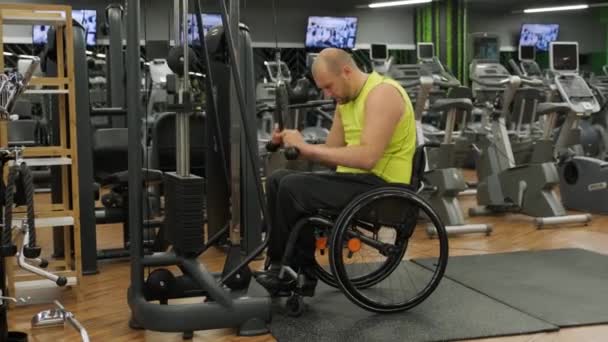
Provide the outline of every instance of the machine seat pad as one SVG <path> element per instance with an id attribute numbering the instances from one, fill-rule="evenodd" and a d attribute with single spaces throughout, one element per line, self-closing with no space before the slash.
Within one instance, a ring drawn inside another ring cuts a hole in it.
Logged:
<path id="1" fill-rule="evenodd" d="M 434 111 L 447 111 L 451 109 L 457 109 L 469 112 L 473 109 L 473 105 L 471 100 L 467 98 L 455 98 L 453 99 L 447 98 L 445 99 L 440 99 L 435 101 L 432 105 L 430 109 Z"/>

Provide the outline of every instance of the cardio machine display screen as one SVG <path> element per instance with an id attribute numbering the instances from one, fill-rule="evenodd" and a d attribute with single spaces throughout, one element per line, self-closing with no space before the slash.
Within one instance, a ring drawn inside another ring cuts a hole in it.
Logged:
<path id="1" fill-rule="evenodd" d="M 418 44 L 418 58 L 421 59 L 432 59 L 434 56 L 434 45 L 432 44 L 426 44 L 420 43 L 422 44 Z"/>
<path id="2" fill-rule="evenodd" d="M 84 27 L 85 31 L 86 42 L 87 46 L 92 46 L 96 44 L 96 31 L 97 27 L 96 18 L 97 14 L 96 10 L 72 10 L 72 18 L 79 23 Z M 49 25 L 33 25 L 33 45 L 42 45 L 46 44 L 48 39 L 47 35 L 50 28 Z"/>
<path id="3" fill-rule="evenodd" d="M 553 70 L 560 71 L 574 71 L 578 69 L 578 48 L 576 44 L 560 43 L 556 43 L 551 46 L 551 61 Z"/>
<path id="4" fill-rule="evenodd" d="M 473 59 L 483 60 L 487 60 L 500 61 L 499 52 L 498 39 L 491 37 L 475 37 L 473 43 Z"/>
<path id="5" fill-rule="evenodd" d="M 535 46 L 538 50 L 543 51 L 548 51 L 550 43 L 556 40 L 558 35 L 559 29 L 559 24 L 524 24 L 521 29 L 520 40 L 519 44 L 526 46 L 531 45 Z"/>
<path id="6" fill-rule="evenodd" d="M 356 40 L 358 19 L 355 17 L 328 17 L 310 16 L 308 22 L 305 46 L 308 48 L 323 48 L 332 47 L 346 49 L 354 49 Z"/>
<path id="7" fill-rule="evenodd" d="M 520 53 L 519 59 L 522 60 L 534 60 L 535 58 L 535 47 L 533 46 L 520 46 L 519 49 L 520 49 L 519 53 Z"/>
<path id="8" fill-rule="evenodd" d="M 279 70 L 276 63 L 268 63 L 267 66 L 268 70 L 271 75 L 269 75 L 273 78 L 278 78 L 278 74 Z M 290 71 L 288 67 L 285 63 L 280 63 L 281 69 L 281 75 L 284 77 L 289 77 L 290 75 Z"/>
<path id="9" fill-rule="evenodd" d="M 198 28 L 198 22 L 194 14 L 188 14 L 188 40 L 189 44 L 200 45 L 200 40 Z M 222 25 L 222 18 L 220 14 L 211 14 L 203 13 L 202 16 L 203 30 L 203 34 L 206 35 L 209 30 L 214 27 Z"/>
<path id="10" fill-rule="evenodd" d="M 388 56 L 387 46 L 383 44 L 371 44 L 371 57 L 372 59 L 385 60 L 389 57 Z"/>

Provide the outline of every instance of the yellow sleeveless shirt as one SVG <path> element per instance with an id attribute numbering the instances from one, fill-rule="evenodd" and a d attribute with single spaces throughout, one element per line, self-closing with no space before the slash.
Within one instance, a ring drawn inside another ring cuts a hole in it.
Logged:
<path id="1" fill-rule="evenodd" d="M 404 100 L 404 112 L 383 155 L 371 171 L 374 174 L 388 182 L 409 184 L 411 180 L 413 157 L 416 146 L 416 133 L 414 111 L 409 97 L 403 88 L 395 81 L 373 72 L 369 76 L 365 84 L 356 99 L 347 103 L 338 106 L 344 129 L 345 141 L 347 146 L 360 145 L 360 141 L 365 117 L 365 105 L 367 97 L 371 90 L 378 85 L 384 83 L 394 86 L 401 94 Z M 336 172 L 347 173 L 369 173 L 369 171 L 350 167 L 338 166 Z"/>

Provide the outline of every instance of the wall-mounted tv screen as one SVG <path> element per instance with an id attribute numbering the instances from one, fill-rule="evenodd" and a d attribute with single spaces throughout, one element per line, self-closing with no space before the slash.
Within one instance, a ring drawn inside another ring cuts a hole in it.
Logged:
<path id="1" fill-rule="evenodd" d="M 91 46 L 96 45 L 97 27 L 97 19 L 96 21 L 97 14 L 96 10 L 72 10 L 72 18 L 82 25 L 85 29 L 86 45 Z M 33 25 L 33 44 L 38 45 L 43 45 L 47 43 L 47 36 L 50 25 Z"/>
<path id="2" fill-rule="evenodd" d="M 559 24 L 524 24 L 521 29 L 520 40 L 519 45 L 527 46 L 531 45 L 535 46 L 537 50 L 542 51 L 548 51 L 549 45 L 552 41 L 556 41 L 558 36 L 559 30 Z"/>
<path id="3" fill-rule="evenodd" d="M 323 48 L 332 47 L 346 49 L 354 49 L 356 40 L 358 19 L 355 17 L 331 17 L 309 16 L 305 44 L 306 48 Z"/>
<path id="4" fill-rule="evenodd" d="M 214 27 L 222 25 L 222 18 L 220 14 L 212 14 L 202 13 L 203 30 L 203 34 L 206 35 L 209 30 Z M 198 22 L 194 14 L 189 14 L 188 19 L 188 42 L 191 44 L 199 44 L 196 42 L 200 41 L 198 29 Z"/>

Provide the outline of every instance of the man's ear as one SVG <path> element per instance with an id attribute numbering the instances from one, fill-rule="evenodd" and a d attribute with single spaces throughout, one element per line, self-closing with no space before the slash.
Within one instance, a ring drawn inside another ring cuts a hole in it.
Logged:
<path id="1" fill-rule="evenodd" d="M 353 70 L 349 65 L 344 65 L 342 68 L 342 73 L 345 78 L 350 78 L 352 74 Z"/>

